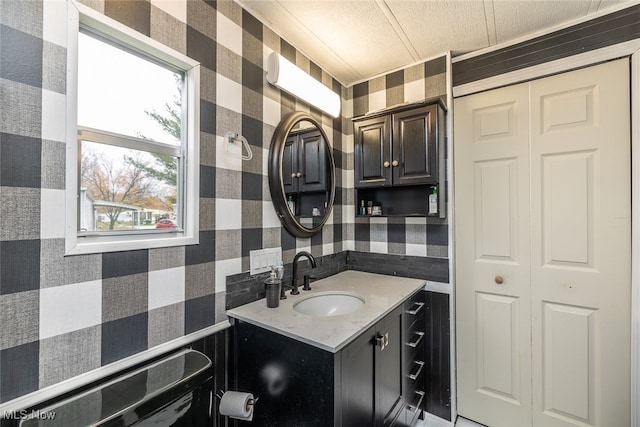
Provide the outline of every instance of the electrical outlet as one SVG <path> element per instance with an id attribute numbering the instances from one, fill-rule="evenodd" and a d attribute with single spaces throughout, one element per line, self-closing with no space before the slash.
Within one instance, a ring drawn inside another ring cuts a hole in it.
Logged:
<path id="1" fill-rule="evenodd" d="M 270 271 L 275 262 L 282 259 L 282 250 L 281 246 L 276 248 L 270 248 L 250 251 L 250 275 L 254 275 Z"/>

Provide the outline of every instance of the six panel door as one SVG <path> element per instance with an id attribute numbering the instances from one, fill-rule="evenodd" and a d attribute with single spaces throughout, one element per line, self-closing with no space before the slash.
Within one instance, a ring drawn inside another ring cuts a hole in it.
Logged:
<path id="1" fill-rule="evenodd" d="M 533 425 L 550 427 L 579 425 L 610 426 L 630 426 L 630 389 L 631 211 L 629 83 L 629 60 L 622 59 L 531 83 L 531 138 L 532 258 L 531 280 L 533 357 Z"/>
<path id="2" fill-rule="evenodd" d="M 492 426 L 625 426 L 630 424 L 630 171 L 629 62 L 625 59 L 456 100 L 456 233 L 458 400 L 459 414 Z"/>
<path id="3" fill-rule="evenodd" d="M 458 400 L 458 414 L 493 427 L 527 426 L 531 418 L 530 280 L 529 199 L 528 87 L 519 85 L 455 100 L 455 169 L 456 279 L 456 312 Z"/>

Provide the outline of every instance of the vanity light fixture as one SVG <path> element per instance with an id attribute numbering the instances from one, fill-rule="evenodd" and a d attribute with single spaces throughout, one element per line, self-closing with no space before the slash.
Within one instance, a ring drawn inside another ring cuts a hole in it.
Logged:
<path id="1" fill-rule="evenodd" d="M 273 51 L 268 58 L 267 67 L 267 73 L 266 77 L 268 82 L 296 97 L 334 117 L 338 117 L 340 110 L 340 97 L 336 93 L 280 55 Z"/>

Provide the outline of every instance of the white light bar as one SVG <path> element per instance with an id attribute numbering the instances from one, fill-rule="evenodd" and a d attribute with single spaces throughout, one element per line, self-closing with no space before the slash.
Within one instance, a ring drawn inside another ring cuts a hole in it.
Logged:
<path id="1" fill-rule="evenodd" d="M 317 80 L 284 58 L 276 52 L 272 52 L 268 58 L 267 67 L 267 81 L 281 89 L 315 107 L 334 117 L 338 117 L 340 112 L 340 98 L 337 94 Z"/>

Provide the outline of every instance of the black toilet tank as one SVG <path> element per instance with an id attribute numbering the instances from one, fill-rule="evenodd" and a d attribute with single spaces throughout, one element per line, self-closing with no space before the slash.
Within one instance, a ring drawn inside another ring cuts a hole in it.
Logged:
<path id="1" fill-rule="evenodd" d="M 162 359 L 40 410 L 30 419 L 20 421 L 20 427 L 81 427 L 88 426 L 123 427 L 131 426 L 142 427 L 163 427 L 174 426 L 195 427 L 212 425 L 211 411 L 213 395 L 212 361 L 205 355 L 193 350 L 183 350 Z"/>

